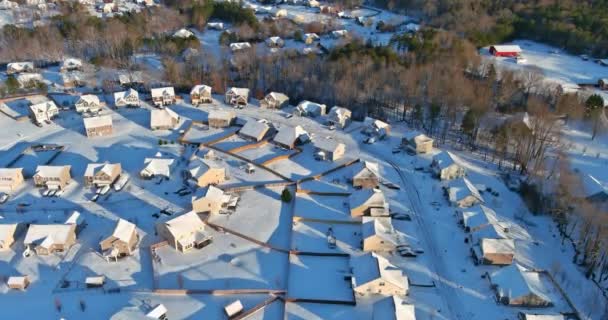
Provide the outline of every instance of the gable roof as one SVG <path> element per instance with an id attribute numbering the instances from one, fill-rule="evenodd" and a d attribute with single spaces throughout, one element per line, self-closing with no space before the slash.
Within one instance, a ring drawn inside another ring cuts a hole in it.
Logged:
<path id="1" fill-rule="evenodd" d="M 394 228 L 392 224 L 392 219 L 389 217 L 362 217 L 362 236 L 363 240 L 376 236 L 382 239 L 384 242 L 393 244 L 395 246 L 401 243 L 398 232 Z"/>
<path id="2" fill-rule="evenodd" d="M 83 118 L 84 126 L 86 128 L 94 128 L 108 126 L 112 126 L 112 117 L 109 115 L 102 115 L 104 116 L 99 116 L 93 117 Z"/>
<path id="3" fill-rule="evenodd" d="M 136 225 L 126 220 L 121 218 L 118 221 L 112 234 L 112 236 L 119 240 L 126 242 L 129 242 L 133 234 L 136 230 Z"/>
<path id="4" fill-rule="evenodd" d="M 280 128 L 276 134 L 273 139 L 274 141 L 283 145 L 291 145 L 299 139 L 303 142 L 308 141 L 310 137 L 307 131 L 305 131 L 303 127 L 298 125 L 294 127 L 288 126 L 284 126 Z"/>
<path id="5" fill-rule="evenodd" d="M 514 240 L 510 239 L 493 239 L 485 238 L 480 241 L 480 248 L 483 254 L 510 254 L 515 255 L 515 244 Z"/>
<path id="6" fill-rule="evenodd" d="M 188 167 L 189 172 L 192 177 L 197 179 L 204 175 L 210 168 L 224 169 L 213 161 L 206 159 L 197 157 L 191 161 Z"/>
<path id="7" fill-rule="evenodd" d="M 191 233 L 197 230 L 206 228 L 204 224 L 195 211 L 191 211 L 186 213 L 169 220 L 164 223 L 169 231 L 174 235 L 181 235 Z"/>
<path id="8" fill-rule="evenodd" d="M 472 184 L 468 179 L 463 177 L 452 181 L 449 185 L 448 192 L 449 199 L 453 202 L 461 200 L 470 195 L 476 198 L 481 202 L 485 202 L 484 201 L 478 189 L 474 186 Z"/>
<path id="9" fill-rule="evenodd" d="M 135 90 L 131 88 L 132 89 L 130 89 L 126 91 L 115 92 L 114 95 L 114 99 L 115 103 L 121 100 L 123 100 L 127 98 L 127 96 L 132 96 L 137 98 L 138 100 L 139 98 L 139 93 Z"/>
<path id="10" fill-rule="evenodd" d="M 353 179 L 358 178 L 363 178 L 380 177 L 379 172 L 379 166 L 377 162 L 365 161 L 359 161 L 351 166 Z"/>
<path id="11" fill-rule="evenodd" d="M 35 175 L 37 175 L 41 177 L 57 177 L 62 175 L 65 169 L 70 170 L 71 166 L 70 165 L 60 166 L 54 166 L 38 165 L 36 169 Z"/>
<path id="12" fill-rule="evenodd" d="M 168 107 L 161 109 L 155 109 L 151 110 L 151 114 L 150 123 L 151 127 L 164 126 L 173 126 L 173 119 L 179 120 L 180 116 Z"/>
<path id="13" fill-rule="evenodd" d="M 517 298 L 532 294 L 546 301 L 551 302 L 551 300 L 546 293 L 547 290 L 541 280 L 539 272 L 529 271 L 517 263 L 504 267 L 495 272 L 490 275 L 491 282 L 498 287 L 496 289 L 500 297 L 507 297 L 511 299 Z"/>
<path id="14" fill-rule="evenodd" d="M 103 172 L 108 175 L 111 176 L 116 168 L 116 167 L 120 167 L 120 164 L 116 163 L 112 164 L 113 163 L 91 163 L 87 165 L 84 175 L 85 177 L 90 176 L 94 176 L 99 172 Z"/>
<path id="15" fill-rule="evenodd" d="M 519 45 L 493 45 L 492 48 L 499 52 L 522 52 L 522 50 Z"/>
<path id="16" fill-rule="evenodd" d="M 401 269 L 391 264 L 387 259 L 380 255 L 376 255 L 375 253 L 367 253 L 357 257 L 351 258 L 351 266 L 353 270 L 355 285 L 357 287 L 375 280 L 377 279 L 381 279 L 398 287 L 406 289 L 409 287 L 407 278 Z"/>
<path id="17" fill-rule="evenodd" d="M 237 114 L 233 111 L 227 110 L 211 110 L 208 115 L 208 119 L 219 119 L 227 121 L 229 121 L 235 118 Z"/>
<path id="18" fill-rule="evenodd" d="M 441 151 L 441 152 L 435 155 L 432 160 L 433 164 L 433 165 L 442 170 L 443 169 L 450 167 L 452 165 L 457 164 L 455 157 L 451 152 L 447 151 Z"/>
<path id="19" fill-rule="evenodd" d="M 482 205 L 477 205 L 463 210 L 462 209 L 461 213 L 463 221 L 463 226 L 471 228 L 476 228 L 485 225 L 495 223 L 497 222 L 497 217 L 496 212 L 492 209 L 486 206 Z"/>
<path id="20" fill-rule="evenodd" d="M 173 96 L 175 96 L 175 92 L 173 87 L 162 87 L 158 88 L 152 88 L 151 91 L 151 95 L 153 98 L 158 97 L 162 97 L 166 95 Z"/>
<path id="21" fill-rule="evenodd" d="M 182 28 L 178 30 L 171 36 L 175 37 L 180 38 L 186 38 L 193 37 L 194 35 L 194 33 L 184 28 Z"/>
<path id="22" fill-rule="evenodd" d="M 51 245 L 56 244 L 62 244 L 66 243 L 70 236 L 74 231 L 75 225 L 71 224 L 31 224 L 29 227 L 24 240 L 25 245 L 33 244 L 40 245 L 47 248 Z"/>
<path id="23" fill-rule="evenodd" d="M 271 99 L 280 103 L 282 103 L 289 100 L 289 97 L 286 95 L 282 93 L 276 92 L 271 92 L 267 94 L 264 99 L 268 100 Z"/>
<path id="24" fill-rule="evenodd" d="M 347 119 L 352 117 L 352 112 L 349 110 L 345 108 L 337 106 L 335 106 L 331 108 L 329 113 L 328 116 L 331 119 L 338 120 L 338 121 Z"/>
<path id="25" fill-rule="evenodd" d="M 230 44 L 230 48 L 232 51 L 236 51 L 240 50 L 247 49 L 251 48 L 251 44 L 248 42 L 240 42 L 238 43 L 232 43 Z"/>
<path id="26" fill-rule="evenodd" d="M 191 89 L 190 94 L 200 94 L 207 93 L 211 94 L 212 89 L 210 86 L 199 84 L 200 85 L 196 85 Z"/>
<path id="27" fill-rule="evenodd" d="M 240 134 L 250 137 L 257 138 L 255 139 L 263 138 L 270 128 L 270 126 L 266 123 L 253 120 L 250 120 L 246 122 L 246 123 L 239 131 Z"/>
<path id="28" fill-rule="evenodd" d="M 84 103 L 91 104 L 95 104 L 99 105 L 100 104 L 100 100 L 98 96 L 97 95 L 89 94 L 84 94 L 86 95 L 81 95 L 76 103 L 77 104 Z"/>
<path id="29" fill-rule="evenodd" d="M 325 152 L 330 152 L 332 153 L 336 151 L 340 146 L 344 147 L 344 144 L 336 141 L 332 139 L 318 139 L 314 141 L 314 146 L 318 149 Z"/>
<path id="30" fill-rule="evenodd" d="M 171 168 L 174 162 L 174 159 L 159 158 L 146 158 L 144 161 L 145 166 L 143 170 L 141 170 L 153 175 L 163 175 L 169 178 L 170 174 Z"/>
<path id="31" fill-rule="evenodd" d="M 321 114 L 325 113 L 326 107 L 326 105 L 313 102 L 307 100 L 303 100 L 297 105 L 297 109 L 301 111 L 301 112 L 314 114 L 317 113 Z"/>
<path id="32" fill-rule="evenodd" d="M 246 97 L 250 96 L 249 95 L 250 90 L 248 88 L 244 88 L 232 87 L 225 93 Z"/>
<path id="33" fill-rule="evenodd" d="M 34 104 L 29 107 L 32 112 L 35 113 L 43 113 L 51 111 L 53 112 L 57 112 L 59 110 L 54 102 L 49 100 L 50 101 L 45 101 L 40 103 Z"/>
<path id="34" fill-rule="evenodd" d="M 349 196 L 349 204 L 351 209 L 356 208 L 361 206 L 378 207 L 384 207 L 388 204 L 385 199 L 384 194 L 381 190 L 369 189 L 362 189 L 356 190 Z"/>
<path id="35" fill-rule="evenodd" d="M 15 176 L 21 174 L 22 176 L 23 168 L 0 168 L 0 177 L 9 178 L 11 178 Z"/>

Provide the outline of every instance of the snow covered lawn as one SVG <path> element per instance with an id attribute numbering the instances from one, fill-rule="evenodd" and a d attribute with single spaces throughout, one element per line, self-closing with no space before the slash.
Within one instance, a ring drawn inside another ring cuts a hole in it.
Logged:
<path id="1" fill-rule="evenodd" d="M 361 249 L 361 227 L 360 223 L 350 224 L 326 223 L 301 220 L 300 221 L 294 220 L 293 225 L 291 249 L 298 251 L 326 253 L 346 253 L 359 252 Z M 329 247 L 327 234 L 330 227 L 333 232 L 333 234 L 336 239 L 336 248 Z"/>
<path id="2" fill-rule="evenodd" d="M 314 299 L 334 301 L 354 301 L 354 295 L 350 279 L 344 277 L 350 273 L 349 257 L 323 256 L 290 255 L 289 260 L 290 264 L 289 269 L 288 298 L 310 299 Z"/>
<path id="3" fill-rule="evenodd" d="M 295 202 L 294 216 L 311 219 L 351 221 L 351 219 L 348 202 L 348 197 L 336 196 L 314 195 L 298 193 Z"/>

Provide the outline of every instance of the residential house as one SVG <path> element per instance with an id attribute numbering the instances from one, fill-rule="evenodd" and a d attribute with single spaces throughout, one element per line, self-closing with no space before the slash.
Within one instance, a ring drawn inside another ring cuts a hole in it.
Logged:
<path id="1" fill-rule="evenodd" d="M 99 97 L 95 95 L 91 94 L 87 94 L 79 97 L 75 105 L 76 112 L 80 113 L 89 112 L 98 112 L 102 110 L 102 106 Z"/>
<path id="2" fill-rule="evenodd" d="M 434 140 L 423 134 L 417 131 L 410 131 L 405 133 L 402 139 L 402 146 L 411 150 L 419 154 L 429 153 L 432 152 Z"/>
<path id="3" fill-rule="evenodd" d="M 303 39 L 306 45 L 307 44 L 311 44 L 316 41 L 319 41 L 320 39 L 320 37 L 315 33 L 306 33 L 305 35 L 304 33 Z"/>
<path id="4" fill-rule="evenodd" d="M 549 307 L 553 305 L 551 298 L 547 295 L 547 290 L 539 272 L 528 270 L 517 263 L 504 267 L 489 275 L 490 282 L 496 293 L 497 300 L 506 305 L 522 307 Z"/>
<path id="5" fill-rule="evenodd" d="M 492 55 L 500 57 L 515 57 L 519 56 L 522 52 L 522 49 L 518 46 L 520 45 L 494 45 L 489 47 L 489 51 Z"/>
<path id="6" fill-rule="evenodd" d="M 453 154 L 447 151 L 442 151 L 434 156 L 430 167 L 435 176 L 442 180 L 449 180 L 464 177 L 466 173 L 465 169 L 461 165 L 457 163 L 456 158 Z"/>
<path id="7" fill-rule="evenodd" d="M 274 36 L 267 39 L 266 38 L 266 43 L 269 48 L 282 48 L 285 44 L 284 40 L 277 36 Z"/>
<path id="8" fill-rule="evenodd" d="M 120 107 L 140 107 L 139 93 L 134 89 L 128 89 L 130 90 L 119 92 L 114 92 L 114 104 L 117 108 Z"/>
<path id="9" fill-rule="evenodd" d="M 99 137 L 112 135 L 113 131 L 113 124 L 111 115 L 105 115 L 101 116 L 96 116 L 92 117 L 84 118 L 83 119 L 84 126 L 87 137 L 91 138 L 94 137 Z"/>
<path id="10" fill-rule="evenodd" d="M 389 124 L 377 119 L 366 117 L 363 123 L 364 127 L 362 131 L 366 134 L 370 136 L 376 136 L 380 138 L 383 138 L 390 134 L 391 128 Z"/>
<path id="11" fill-rule="evenodd" d="M 76 225 L 70 224 L 48 224 L 44 225 L 40 224 L 30 224 L 24 240 L 24 244 L 27 248 L 26 251 L 33 251 L 38 255 L 46 255 L 58 252 L 63 252 L 69 250 L 76 242 Z"/>
<path id="12" fill-rule="evenodd" d="M 359 189 L 361 190 L 356 190 L 349 196 L 348 201 L 350 209 L 350 213 L 352 217 L 360 217 L 365 215 L 370 216 L 388 216 L 389 212 L 389 205 L 385 198 L 384 193 L 379 189 Z"/>
<path id="13" fill-rule="evenodd" d="M 295 114 L 299 116 L 316 117 L 323 115 L 325 115 L 326 111 L 326 104 L 320 104 L 304 100 L 299 103 L 294 111 Z"/>
<path id="14" fill-rule="evenodd" d="M 353 187 L 358 188 L 374 188 L 378 187 L 380 182 L 379 167 L 377 162 L 373 162 L 360 160 L 351 166 L 352 176 L 352 181 Z"/>
<path id="15" fill-rule="evenodd" d="M 303 144 L 310 141 L 310 136 L 307 131 L 305 131 L 303 127 L 298 125 L 294 127 L 288 126 L 284 126 L 280 128 L 276 134 L 273 139 L 274 143 L 284 148 L 288 149 L 292 149 L 299 145 Z"/>
<path id="16" fill-rule="evenodd" d="M 173 38 L 187 39 L 191 37 L 194 37 L 194 33 L 184 28 L 181 28 L 172 35 Z"/>
<path id="17" fill-rule="evenodd" d="M 159 235 L 163 238 L 173 247 L 177 250 L 183 253 L 195 248 L 201 248 L 211 243 L 212 239 L 205 230 L 206 229 L 205 225 L 195 211 L 191 211 L 165 222 L 157 223 L 156 228 Z"/>
<path id="18" fill-rule="evenodd" d="M 188 169 L 189 175 L 191 179 L 195 181 L 196 185 L 200 187 L 206 187 L 210 185 L 217 185 L 223 182 L 227 179 L 226 168 L 219 163 L 215 161 L 197 157 L 190 162 Z"/>
<path id="19" fill-rule="evenodd" d="M 249 120 L 239 131 L 239 135 L 245 139 L 254 141 L 258 142 L 264 139 L 270 130 L 270 126 L 266 123 L 261 121 Z"/>
<path id="20" fill-rule="evenodd" d="M 16 224 L 0 224 L 0 252 L 4 251 L 8 251 L 14 242 L 15 240 L 18 225 Z"/>
<path id="21" fill-rule="evenodd" d="M 603 90 L 608 90 L 608 78 L 602 78 L 598 80 L 598 87 Z"/>
<path id="22" fill-rule="evenodd" d="M 65 88 L 71 88 L 80 87 L 84 85 L 84 81 L 82 79 L 81 73 L 77 72 L 70 72 L 66 73 L 62 73 L 61 76 L 64 89 Z"/>
<path id="23" fill-rule="evenodd" d="M 170 178 L 170 174 L 174 166 L 174 159 L 158 158 L 146 158 L 144 161 L 144 168 L 140 172 L 140 176 L 144 179 L 149 179 L 153 178 L 158 177 Z"/>
<path id="24" fill-rule="evenodd" d="M 248 103 L 250 90 L 247 88 L 241 88 L 231 87 L 225 94 L 225 102 L 228 104 L 235 105 L 239 105 L 246 106 Z"/>
<path id="25" fill-rule="evenodd" d="M 193 199 L 192 203 L 193 211 L 199 213 L 203 213 L 207 212 L 213 214 L 219 214 L 224 208 L 228 207 L 231 202 L 237 200 L 237 198 L 233 197 L 222 190 L 212 185 L 210 185 L 207 189 L 203 197 L 197 199 Z"/>
<path id="26" fill-rule="evenodd" d="M 212 89 L 210 86 L 204 85 L 195 85 L 190 92 L 191 101 L 192 105 L 196 106 L 205 103 L 210 103 L 213 101 L 212 94 Z"/>
<path id="27" fill-rule="evenodd" d="M 472 232 L 467 235 L 468 242 L 476 246 L 480 246 L 484 239 L 510 239 L 509 228 L 505 227 L 506 223 L 504 222 L 494 222 L 496 223 L 489 224 Z"/>
<path id="28" fill-rule="evenodd" d="M 110 185 L 114 183 L 120 176 L 122 172 L 122 168 L 120 163 L 91 163 L 87 165 L 84 176 L 84 182 L 86 186 L 91 186 L 102 187 Z"/>
<path id="29" fill-rule="evenodd" d="M 468 179 L 464 178 L 460 178 L 451 182 L 447 188 L 447 193 L 448 199 L 452 205 L 462 208 L 470 207 L 477 204 L 485 202 L 482 197 L 478 190 Z"/>
<path id="30" fill-rule="evenodd" d="M 176 98 L 175 92 L 173 87 L 162 87 L 160 88 L 155 88 L 151 89 L 151 95 L 154 106 L 161 107 L 168 105 L 175 104 Z"/>
<path id="31" fill-rule="evenodd" d="M 144 82 L 143 77 L 143 73 L 140 71 L 134 71 L 136 72 L 121 73 L 117 75 L 117 80 L 119 84 L 123 87 L 141 86 Z"/>
<path id="32" fill-rule="evenodd" d="M 30 281 L 28 276 L 12 276 L 7 278 L 7 287 L 11 289 L 18 290 L 25 290 L 30 285 Z"/>
<path id="33" fill-rule="evenodd" d="M 404 244 L 404 240 L 402 235 L 393 228 L 391 217 L 362 217 L 362 249 L 366 252 L 384 252 L 393 251 L 400 245 Z"/>
<path id="34" fill-rule="evenodd" d="M 382 299 L 375 303 L 373 307 L 373 311 L 371 320 L 416 320 L 415 309 L 414 305 L 405 301 L 403 296 L 393 295 L 387 298 Z"/>
<path id="35" fill-rule="evenodd" d="M 251 49 L 252 45 L 248 42 L 240 42 L 238 43 L 232 43 L 230 44 L 230 48 L 232 52 L 243 51 L 241 50 Z"/>
<path id="36" fill-rule="evenodd" d="M 344 128 L 350 124 L 352 116 L 352 112 L 348 109 L 341 107 L 335 106 L 330 109 L 328 116 L 328 121 L 330 124 L 340 128 Z"/>
<path id="37" fill-rule="evenodd" d="M 327 139 L 320 140 L 314 140 L 315 150 L 315 157 L 320 160 L 336 161 L 344 157 L 345 151 L 345 146 L 343 143 L 337 142 L 333 140 Z"/>
<path id="38" fill-rule="evenodd" d="M 151 130 L 170 130 L 175 128 L 179 123 L 180 119 L 179 115 L 169 108 L 165 108 L 163 109 L 159 109 L 151 110 L 150 124 Z"/>
<path id="39" fill-rule="evenodd" d="M 112 234 L 100 242 L 101 251 L 103 255 L 108 261 L 112 260 L 117 261 L 119 258 L 132 255 L 139 241 L 139 236 L 137 232 L 135 224 L 123 219 L 119 219 Z"/>
<path id="40" fill-rule="evenodd" d="M 62 61 L 60 69 L 62 72 L 69 71 L 81 70 L 83 65 L 82 60 L 74 58 L 67 58 Z"/>
<path id="41" fill-rule="evenodd" d="M 74 210 L 64 223 L 66 225 L 74 225 L 76 234 L 79 234 L 86 225 L 84 217 L 81 213 L 75 210 Z"/>
<path id="42" fill-rule="evenodd" d="M 34 104 L 29 107 L 30 115 L 35 122 L 41 124 L 45 122 L 49 122 L 53 118 L 59 113 L 59 109 L 53 101 L 47 101 L 35 104 Z"/>
<path id="43" fill-rule="evenodd" d="M 13 10 L 19 8 L 19 4 L 16 2 L 7 0 L 4 0 L 0 1 L 0 10 Z"/>
<path id="44" fill-rule="evenodd" d="M 380 295 L 389 296 L 393 295 L 406 296 L 409 292 L 409 284 L 407 276 L 403 273 L 402 269 L 397 267 L 392 264 L 383 256 L 372 253 L 367 253 L 356 257 L 351 256 L 352 286 L 355 293 L 361 296 L 370 295 Z"/>
<path id="45" fill-rule="evenodd" d="M 10 193 L 14 191 L 18 188 L 24 183 L 23 168 L 0 168 L 0 192 Z"/>
<path id="46" fill-rule="evenodd" d="M 31 72 L 34 70 L 34 66 L 33 62 L 11 62 L 13 63 L 8 63 L 7 66 L 6 72 L 8 75 L 21 73 L 26 72 Z"/>
<path id="47" fill-rule="evenodd" d="M 511 239 L 495 239 L 483 238 L 479 245 L 474 246 L 472 250 L 473 256 L 478 263 L 493 265 L 510 265 L 513 261 L 515 253 L 515 242 Z"/>
<path id="48" fill-rule="evenodd" d="M 260 102 L 260 106 L 261 108 L 272 109 L 280 109 L 288 105 L 289 103 L 289 97 L 286 95 L 282 93 L 274 92 L 269 92 Z"/>
<path id="49" fill-rule="evenodd" d="M 41 187 L 45 187 L 49 189 L 57 189 L 62 190 L 68 185 L 71 180 L 71 168 L 70 164 L 65 166 L 37 166 L 36 171 L 33 177 L 34 182 L 36 186 Z"/>
<path id="50" fill-rule="evenodd" d="M 234 111 L 216 110 L 211 110 L 208 115 L 208 126 L 216 128 L 221 128 L 230 127 L 236 119 L 236 114 Z"/>
<path id="51" fill-rule="evenodd" d="M 470 208 L 460 210 L 460 215 L 461 217 L 460 222 L 464 228 L 466 232 L 474 232 L 489 225 L 497 222 L 497 216 L 496 212 L 492 209 L 484 205 L 477 205 Z"/>

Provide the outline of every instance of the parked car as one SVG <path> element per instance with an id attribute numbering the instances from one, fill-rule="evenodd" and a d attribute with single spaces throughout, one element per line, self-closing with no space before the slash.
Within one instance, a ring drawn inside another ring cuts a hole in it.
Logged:
<path id="1" fill-rule="evenodd" d="M 410 221 L 412 220 L 410 215 L 406 213 L 392 213 L 391 216 L 393 219 L 398 220 Z"/>
<path id="2" fill-rule="evenodd" d="M 374 137 L 370 137 L 366 139 L 365 138 L 364 143 L 368 144 L 372 144 L 376 142 L 376 138 Z"/>
<path id="3" fill-rule="evenodd" d="M 92 202 L 96 202 L 98 200 L 99 196 L 99 195 L 97 192 L 96 195 L 95 193 L 91 199 Z"/>
<path id="4" fill-rule="evenodd" d="M 49 197 L 54 197 L 56 194 L 58 190 L 56 189 L 52 190 L 50 190 L 48 194 Z"/>
<path id="5" fill-rule="evenodd" d="M 392 153 L 395 154 L 399 153 L 403 150 L 399 147 L 394 148 L 392 149 Z"/>
<path id="6" fill-rule="evenodd" d="M 62 195 L 64 192 L 61 188 L 60 190 L 57 190 L 54 195 L 54 196 L 58 197 Z"/>
<path id="7" fill-rule="evenodd" d="M 119 191 L 123 189 L 126 185 L 128 182 L 130 178 L 129 175 L 122 173 L 124 174 L 121 174 L 119 179 L 114 183 L 114 189 L 115 191 Z"/>
<path id="8" fill-rule="evenodd" d="M 101 189 L 100 194 L 103 195 L 104 195 L 108 193 L 110 189 L 110 185 L 107 185 L 102 188 Z"/>
<path id="9" fill-rule="evenodd" d="M 5 193 L 0 193 L 0 204 L 2 204 L 6 202 L 9 198 L 9 195 Z"/>
<path id="10" fill-rule="evenodd" d="M 42 194 L 44 197 L 48 197 L 51 191 L 50 189 L 45 189 L 42 193 Z"/>

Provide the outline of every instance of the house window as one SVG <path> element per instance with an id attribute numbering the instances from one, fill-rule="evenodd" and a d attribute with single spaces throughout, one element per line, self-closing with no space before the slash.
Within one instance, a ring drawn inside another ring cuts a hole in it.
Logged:
<path id="1" fill-rule="evenodd" d="M 386 284 L 384 282 L 380 282 L 379 285 L 379 286 L 383 286 Z"/>

